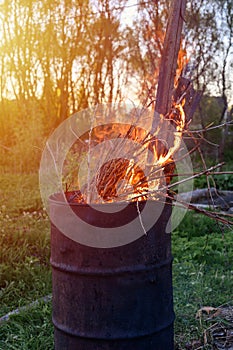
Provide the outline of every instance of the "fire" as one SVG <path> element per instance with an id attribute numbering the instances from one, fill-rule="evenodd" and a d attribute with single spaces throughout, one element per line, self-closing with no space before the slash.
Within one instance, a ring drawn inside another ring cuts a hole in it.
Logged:
<path id="1" fill-rule="evenodd" d="M 169 114 L 165 116 L 161 115 L 156 131 L 152 134 L 147 131 L 143 128 L 135 125 L 120 123 L 112 123 L 95 127 L 90 132 L 85 134 L 81 137 L 82 145 L 82 152 L 87 154 L 92 149 L 104 142 L 108 140 L 119 140 L 117 147 L 118 156 L 111 159 L 107 158 L 104 154 L 98 154 L 98 158 L 95 162 L 97 165 L 93 171 L 91 177 L 82 188 L 76 182 L 76 185 L 82 194 L 75 197 L 74 201 L 88 201 L 96 203 L 101 202 L 109 202 L 125 200 L 129 201 L 140 200 L 144 200 L 150 198 L 156 199 L 156 191 L 169 185 L 175 166 L 173 160 L 173 156 L 180 146 L 182 138 L 182 133 L 185 127 L 185 115 L 182 104 L 175 104 Z M 128 147 L 129 140 L 139 146 L 132 150 L 131 143 Z M 77 152 L 77 144 L 73 146 L 74 152 Z M 122 155 L 122 148 L 128 157 Z M 92 196 L 93 189 L 96 189 L 96 194 Z"/>
<path id="2" fill-rule="evenodd" d="M 177 65 L 175 80 L 174 85 L 176 88 L 178 85 L 178 81 L 182 74 L 184 67 L 186 67 L 190 59 L 189 58 L 186 49 L 181 46 L 178 54 Z"/>
<path id="3" fill-rule="evenodd" d="M 120 159 L 114 159 L 107 162 L 101 167 L 97 175 L 96 182 L 99 195 L 106 201 L 111 201 L 115 198 L 119 198 L 119 193 L 122 193 L 122 187 L 124 188 L 123 193 L 131 191 L 137 195 L 139 194 L 143 195 L 140 198 L 146 199 L 143 194 L 147 193 L 148 189 L 148 185 L 146 177 L 143 171 L 140 167 L 135 164 L 133 160 L 118 158 Z"/>
<path id="4" fill-rule="evenodd" d="M 147 124 L 145 129 L 133 122 L 137 117 L 138 110 L 133 107 L 127 117 L 130 123 L 121 123 L 121 115 L 118 122 L 111 122 L 107 124 L 105 119 L 102 125 L 95 126 L 79 138 L 72 148 L 70 153 L 72 158 L 78 154 L 86 154 L 88 159 L 89 164 L 84 172 L 84 182 L 80 185 L 77 179 L 77 165 L 69 179 L 69 188 L 79 190 L 79 195 L 73 200 L 80 201 L 98 203 L 125 200 L 131 201 L 136 200 L 144 200 L 148 198 L 156 199 L 156 192 L 170 184 L 175 167 L 173 157 L 180 147 L 182 140 L 182 134 L 186 124 L 186 118 L 183 107 L 185 103 L 184 97 L 181 102 L 174 101 L 170 112 L 165 115 L 157 115 L 158 119 L 157 128 L 152 132 L 148 132 L 151 128 L 154 116 L 151 112 L 150 128 Z M 188 62 L 187 52 L 181 46 L 178 56 L 176 75 L 174 82 L 174 89 L 178 92 L 178 82 L 184 67 Z M 97 146 L 116 139 L 121 141 L 115 146 L 110 147 L 109 152 L 102 151 L 98 154 L 93 154 L 92 150 Z M 102 120 L 102 111 L 100 107 L 95 116 L 98 120 Z M 132 150 L 128 145 L 129 141 L 136 143 L 139 147 Z M 111 154 L 111 147 L 115 150 L 114 157 L 109 157 L 109 153 Z M 114 115 L 114 109 L 110 108 L 108 116 Z M 80 164 L 80 159 L 76 157 L 76 163 Z"/>

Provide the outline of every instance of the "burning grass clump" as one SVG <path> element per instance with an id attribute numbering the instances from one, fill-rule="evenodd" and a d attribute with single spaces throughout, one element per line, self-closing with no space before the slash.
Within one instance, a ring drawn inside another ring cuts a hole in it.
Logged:
<path id="1" fill-rule="evenodd" d="M 173 104 L 170 112 L 165 116 L 156 112 L 150 107 L 138 109 L 131 105 L 105 106 L 98 106 L 93 109 L 83 111 L 73 115 L 65 125 L 58 131 L 57 140 L 48 141 L 42 161 L 42 188 L 44 178 L 45 187 L 51 186 L 49 192 L 45 190 L 47 196 L 57 192 L 63 191 L 68 202 L 92 204 L 118 202 L 129 202 L 151 200 L 165 202 L 168 197 L 176 207 L 184 207 L 195 211 L 227 224 L 232 224 L 231 217 L 216 211 L 214 213 L 206 209 L 201 209 L 190 204 L 190 200 L 184 200 L 178 195 L 183 192 L 193 192 L 193 181 L 205 177 L 207 190 L 214 186 L 219 169 L 223 164 L 217 164 L 208 168 L 200 148 L 203 137 L 196 130 L 194 133 L 189 130 L 190 116 L 186 106 L 189 87 L 187 87 Z M 203 163 L 203 169 L 193 172 L 191 157 L 193 152 L 199 152 Z M 184 142 L 187 138 L 193 142 L 193 147 L 187 148 Z M 52 156 L 53 162 L 48 165 L 48 158 Z M 86 125 L 79 123 L 85 119 Z M 58 180 L 62 177 L 62 185 Z"/>
<path id="2" fill-rule="evenodd" d="M 152 126 L 154 115 L 152 110 L 144 108 L 140 109 L 131 108 L 125 111 L 118 109 L 112 110 L 113 106 L 99 107 L 93 112 L 92 123 L 89 130 L 77 138 L 66 154 L 64 164 L 62 165 L 63 185 L 69 201 L 92 203 L 100 203 L 126 201 L 140 201 L 148 199 L 158 200 L 165 197 L 174 172 L 175 166 L 174 156 L 181 146 L 183 132 L 186 124 L 185 115 L 182 104 L 174 106 L 169 114 L 165 116 L 156 114 L 157 122 L 156 130 L 152 130 Z M 71 121 L 73 133 L 77 134 L 77 130 L 74 130 L 72 120 Z"/>

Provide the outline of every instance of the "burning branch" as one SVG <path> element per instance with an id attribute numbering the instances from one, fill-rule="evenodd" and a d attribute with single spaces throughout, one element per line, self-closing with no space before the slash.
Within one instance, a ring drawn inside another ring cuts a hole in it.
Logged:
<path id="1" fill-rule="evenodd" d="M 168 22 L 166 32 L 163 51 L 160 68 L 159 74 L 159 78 L 157 91 L 155 111 L 161 114 L 166 115 L 170 111 L 172 102 L 172 97 L 174 90 L 174 85 L 176 73 L 177 63 L 181 40 L 181 33 L 183 24 L 184 16 L 186 5 L 186 0 L 172 0 L 170 9 Z M 153 125 L 152 128 L 153 131 Z"/>

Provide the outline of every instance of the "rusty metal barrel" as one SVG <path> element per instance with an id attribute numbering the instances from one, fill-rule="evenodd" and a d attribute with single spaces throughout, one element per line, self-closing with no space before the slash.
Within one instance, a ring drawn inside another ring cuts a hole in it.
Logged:
<path id="1" fill-rule="evenodd" d="M 165 232 L 171 213 L 171 205 L 166 203 L 159 218 L 146 234 L 129 244 L 111 248 L 97 248 L 84 245 L 74 241 L 66 236 L 51 222 L 51 255 L 53 294 L 53 315 L 55 350 L 170 350 L 174 349 L 173 340 L 173 325 L 174 319 L 172 281 L 171 234 Z M 92 220 L 92 224 L 95 225 L 95 220 L 100 221 L 90 211 L 90 207 L 76 203 L 71 204 L 73 211 Z M 62 206 L 68 205 L 54 195 L 50 199 L 50 210 L 62 212 Z M 129 203 L 127 215 L 137 213 L 136 203 Z M 106 217 L 102 217 L 106 226 Z"/>

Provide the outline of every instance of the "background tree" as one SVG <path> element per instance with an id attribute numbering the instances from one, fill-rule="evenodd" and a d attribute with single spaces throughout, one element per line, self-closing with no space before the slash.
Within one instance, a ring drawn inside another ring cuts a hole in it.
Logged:
<path id="1" fill-rule="evenodd" d="M 126 45 L 123 32 L 121 28 L 120 16 L 126 2 L 125 0 L 112 1 L 108 0 L 101 0 L 96 3 L 94 7 L 95 19 L 91 21 L 88 30 L 88 38 L 89 42 L 87 54 L 87 61 L 85 65 L 85 71 L 83 77 L 86 81 L 86 87 L 88 103 L 90 104 L 94 104 L 106 102 L 110 103 L 121 99 L 121 90 L 119 84 L 122 84 L 121 74 L 125 73 L 121 71 L 124 69 L 123 60 L 124 52 Z"/>
<path id="2" fill-rule="evenodd" d="M 128 38 L 130 72 L 131 77 L 138 82 L 138 95 L 143 104 L 145 104 L 155 99 L 156 91 L 156 86 L 158 81 L 159 67 L 163 46 L 166 24 L 168 13 L 168 1 L 160 0 L 155 2 L 149 2 L 139 1 L 136 18 L 134 20 L 132 28 L 128 28 L 127 38 Z"/>
<path id="3" fill-rule="evenodd" d="M 170 1 L 161 0 L 155 1 L 140 1 L 133 6 L 129 5 L 127 0 L 57 0 L 53 1 L 17 0 L 11 2 L 4 0 L 0 5 L 0 68 L 1 72 L 0 83 L 0 135 L 1 139 L 0 146 L 4 160 L 10 154 L 17 168 L 19 162 L 25 170 L 36 167 L 27 160 L 37 159 L 35 164 L 39 163 L 43 141 L 52 130 L 72 113 L 97 103 L 116 102 L 126 97 L 139 99 L 143 105 L 155 100 L 159 68 Z M 183 40 L 179 58 L 179 68 L 190 59 L 183 73 L 192 78 L 196 88 L 202 90 L 205 95 L 220 94 L 229 108 L 232 86 L 230 86 L 229 71 L 232 48 L 232 6 L 230 0 L 188 0 Z M 135 21 L 128 25 L 122 21 L 122 14 L 129 16 L 133 7 L 135 11 Z M 198 117 L 204 127 L 206 124 L 205 103 L 202 102 Z M 29 155 L 33 144 L 35 146 L 33 158 Z M 28 155 L 23 151 L 28 148 Z M 217 117 L 218 123 L 222 116 Z"/>
<path id="4" fill-rule="evenodd" d="M 230 129 L 228 124 L 232 119 L 232 106 L 230 110 L 230 103 L 233 104 L 232 95 L 233 81 L 230 73 L 231 69 L 232 71 L 233 61 L 230 57 L 233 53 L 233 3 L 229 0 L 223 1 L 218 1 L 221 17 L 221 51 L 220 58 L 219 62 L 223 62 L 220 66 L 219 88 L 221 97 L 223 102 L 223 106 L 220 118 L 219 123 L 226 123 L 222 129 L 222 133 L 219 148 L 218 156 L 220 161 L 223 161 L 224 157 L 224 153 L 225 147 L 228 142 L 229 134 Z"/>

